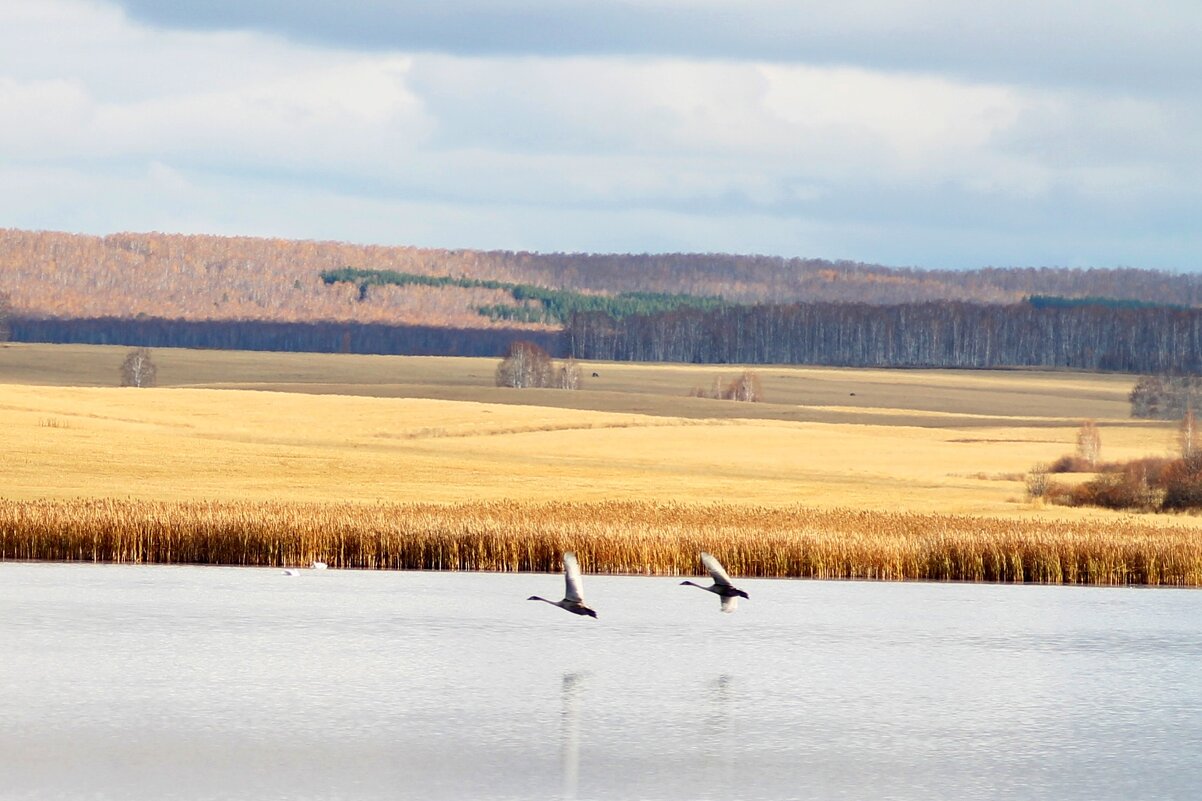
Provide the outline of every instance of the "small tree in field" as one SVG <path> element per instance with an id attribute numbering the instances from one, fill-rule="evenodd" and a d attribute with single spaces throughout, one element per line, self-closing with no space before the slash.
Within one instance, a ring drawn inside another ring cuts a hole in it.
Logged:
<path id="1" fill-rule="evenodd" d="M 726 395 L 730 399 L 737 401 L 750 402 L 758 402 L 762 400 L 763 394 L 759 378 L 757 374 L 748 369 L 728 385 Z"/>
<path id="2" fill-rule="evenodd" d="M 1087 420 L 1082 425 L 1077 434 L 1077 454 L 1088 464 L 1091 469 L 1096 466 L 1100 455 L 1101 442 L 1100 433 L 1096 424 L 1093 420 Z"/>
<path id="3" fill-rule="evenodd" d="M 1179 426 L 1178 433 L 1178 444 L 1181 457 L 1184 462 L 1192 468 L 1202 467 L 1202 443 L 1199 439 L 1200 434 L 1195 416 L 1192 410 L 1187 410 Z"/>
<path id="4" fill-rule="evenodd" d="M 138 348 L 129 352 L 120 368 L 121 380 L 121 386 L 144 387 L 151 387 L 155 385 L 157 373 L 157 369 L 152 360 L 149 349 L 143 348 Z"/>
<path id="5" fill-rule="evenodd" d="M 573 359 L 568 358 L 564 361 L 557 371 L 558 375 L 557 386 L 562 389 L 579 389 L 581 380 L 581 370 L 577 362 Z"/>
<path id="6" fill-rule="evenodd" d="M 1026 476 L 1026 489 L 1028 498 L 1032 500 L 1042 499 L 1047 492 L 1050 480 L 1049 476 L 1048 465 L 1043 463 L 1039 463 L 1034 466 Z"/>
<path id="7" fill-rule="evenodd" d="M 496 386 L 520 388 L 543 387 L 551 386 L 553 382 L 553 365 L 548 353 L 538 345 L 528 341 L 520 340 L 511 344 L 506 355 L 498 367 L 496 377 Z"/>

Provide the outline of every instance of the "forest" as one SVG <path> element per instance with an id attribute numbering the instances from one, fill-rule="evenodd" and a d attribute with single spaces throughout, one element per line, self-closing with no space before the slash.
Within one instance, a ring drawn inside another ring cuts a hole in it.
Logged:
<path id="1" fill-rule="evenodd" d="M 575 314 L 565 330 L 568 353 L 575 358 L 706 363 L 754 363 L 963 368 L 1030 366 L 1154 373 L 1197 372 L 1202 369 L 1202 309 L 1180 309 L 1163 306 L 1055 305 L 932 302 L 917 304 L 878 305 L 846 303 L 786 304 L 730 307 L 706 311 L 686 310 L 628 317 L 620 321 L 602 314 Z"/>
<path id="2" fill-rule="evenodd" d="M 1201 275 L 1125 268 L 994 267 L 959 271 L 888 267 L 857 262 L 726 254 L 606 254 L 452 250 L 235 237 L 121 233 L 102 237 L 0 228 L 0 315 L 14 340 L 188 347 L 410 354 L 502 355 L 517 338 L 534 342 L 556 357 L 693 362 L 962 367 L 1039 366 L 1162 373 L 1199 371 Z"/>
<path id="3" fill-rule="evenodd" d="M 572 314 L 597 310 L 615 318 L 636 314 L 650 314 L 685 307 L 708 309 L 726 305 L 721 298 L 654 292 L 622 292 L 615 294 L 587 293 L 563 289 L 553 289 L 531 285 L 462 277 L 420 275 L 390 271 L 349 268 L 322 272 L 322 279 L 328 284 L 345 282 L 357 285 L 361 301 L 366 299 L 372 287 L 414 285 L 499 290 L 509 293 L 513 303 L 500 303 L 477 307 L 478 313 L 492 320 L 537 323 L 562 326 Z"/>
<path id="4" fill-rule="evenodd" d="M 357 282 L 325 282 L 322 274 L 346 268 L 525 285 L 587 294 L 654 293 L 720 298 L 731 304 L 848 302 L 888 305 L 942 301 L 1012 304 L 1032 296 L 1126 299 L 1192 307 L 1202 304 L 1202 275 L 1126 268 L 1077 268 L 1027 267 L 944 270 L 894 268 L 848 261 L 723 254 L 638 254 L 534 253 L 352 245 L 344 243 L 192 235 L 119 233 L 103 237 L 62 233 L 0 229 L 0 292 L 10 293 L 14 317 L 39 318 L 153 317 L 186 320 L 268 320 L 282 322 L 346 322 L 474 327 L 482 326 L 539 328 L 547 325 L 491 320 L 477 311 L 480 306 L 515 303 L 511 293 L 499 287 L 445 285 L 378 285 L 362 295 Z"/>
<path id="5" fill-rule="evenodd" d="M 468 328 L 370 323 L 286 323 L 256 320 L 183 321 L 158 318 L 43 319 L 15 318 L 11 321 L 11 336 L 14 341 L 33 342 L 268 351 L 402 355 L 503 356 L 512 342 L 519 339 L 534 342 L 554 356 L 564 356 L 562 333 L 555 331 L 526 331 L 502 328 Z"/>

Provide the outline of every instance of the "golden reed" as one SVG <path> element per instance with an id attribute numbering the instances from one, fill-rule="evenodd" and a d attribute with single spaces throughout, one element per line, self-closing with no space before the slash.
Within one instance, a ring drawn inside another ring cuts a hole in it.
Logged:
<path id="1" fill-rule="evenodd" d="M 747 576 L 901 580 L 936 580 L 1086 584 L 1202 585 L 1202 530 L 1158 522 L 1102 521 L 1017 521 L 931 514 L 627 502 L 592 503 L 322 504 L 244 502 L 151 502 L 127 500 L 0 500 L 0 559 L 281 566 L 326 561 L 331 567 L 438 570 L 558 571 L 562 550 L 576 550 L 586 572 L 667 575 L 697 572 L 699 550 L 713 550 L 733 574 Z"/>

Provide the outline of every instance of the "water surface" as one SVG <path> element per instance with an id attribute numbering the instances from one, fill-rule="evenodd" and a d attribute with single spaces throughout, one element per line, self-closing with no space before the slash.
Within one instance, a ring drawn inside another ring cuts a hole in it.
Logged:
<path id="1" fill-rule="evenodd" d="M 1202 783 L 1202 591 L 740 580 L 751 596 L 734 615 L 719 614 L 717 598 L 669 579 L 586 576 L 586 596 L 600 618 L 581 618 L 524 598 L 531 594 L 561 597 L 562 579 L 549 575 L 310 571 L 291 579 L 272 569 L 0 563 L 0 799 L 1120 799 L 1195 798 Z"/>

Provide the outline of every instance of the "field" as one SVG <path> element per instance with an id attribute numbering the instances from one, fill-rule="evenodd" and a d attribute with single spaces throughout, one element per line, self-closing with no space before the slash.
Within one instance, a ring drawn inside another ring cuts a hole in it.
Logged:
<path id="1" fill-rule="evenodd" d="M 559 547 L 578 547 L 598 569 L 679 571 L 681 556 L 610 558 L 587 547 L 605 537 L 649 537 L 661 545 L 688 536 L 686 550 L 718 543 L 749 572 L 766 573 L 773 557 L 784 575 L 841 573 L 802 567 L 816 546 L 785 545 L 783 540 L 808 531 L 831 548 L 855 540 L 864 551 L 859 525 L 884 538 L 956 532 L 978 550 L 1007 538 L 1094 543 L 1118 560 L 1107 581 L 1148 580 L 1126 548 L 1133 539 L 1156 539 L 1160 562 L 1177 564 L 1169 578 L 1153 567 L 1154 581 L 1200 583 L 1199 518 L 1124 515 L 1098 510 L 1035 507 L 1026 500 L 1023 476 L 1031 466 L 1073 451 L 1075 432 L 1084 417 L 1098 420 L 1107 461 L 1169 451 L 1173 427 L 1127 418 L 1131 376 L 1021 371 L 903 371 L 758 367 L 767 402 L 752 404 L 687 397 L 692 388 L 737 375 L 741 367 L 590 363 L 580 391 L 503 389 L 492 386 L 496 360 L 157 350 L 158 388 L 118 388 L 118 367 L 128 348 L 10 344 L 0 349 L 0 425 L 6 433 L 3 502 L 4 554 L 32 558 L 164 559 L 163 551 L 123 545 L 91 555 L 84 546 L 19 550 L 18 518 L 29 532 L 33 514 L 70 534 L 84 509 L 107 509 L 105 520 L 169 529 L 175 518 L 203 538 L 207 516 L 224 532 L 257 529 L 254 520 L 277 520 L 248 557 L 223 550 L 220 559 L 190 552 L 185 561 L 277 563 L 330 555 L 332 540 L 296 520 L 363 518 L 361 526 L 341 530 L 342 541 L 382 531 L 380 508 L 424 536 L 515 536 L 514 548 L 483 560 L 447 558 L 447 566 L 541 569 Z M 865 568 L 864 575 L 1101 581 L 1072 554 L 1058 552 L 1057 566 L 944 574 L 912 566 L 930 563 L 930 545 L 879 564 L 914 563 L 907 569 Z M 362 566 L 430 566 L 421 562 L 363 559 Z M 389 537 L 404 539 L 406 528 L 388 524 Z M 308 531 L 308 545 L 290 538 L 289 531 Z M 838 523 L 867 515 L 872 524 Z M 497 529 L 497 508 L 510 523 Z"/>

